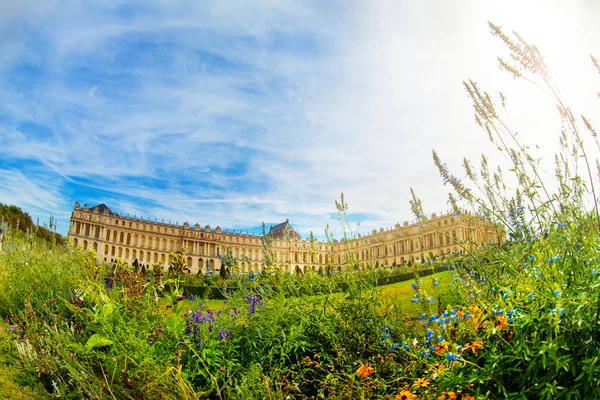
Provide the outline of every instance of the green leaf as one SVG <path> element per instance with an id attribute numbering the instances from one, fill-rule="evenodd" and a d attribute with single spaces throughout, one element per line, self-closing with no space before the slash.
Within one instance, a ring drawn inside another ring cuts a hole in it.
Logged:
<path id="1" fill-rule="evenodd" d="M 185 325 L 185 320 L 181 317 L 177 315 L 175 315 L 167 319 L 165 326 L 165 330 L 169 333 L 174 334 L 180 334 L 183 329 L 184 323 Z"/>
<path id="2" fill-rule="evenodd" d="M 87 341 L 85 346 L 90 349 L 92 349 L 98 347 L 109 346 L 113 344 L 113 341 L 104 337 L 97 333 L 91 336 Z"/>

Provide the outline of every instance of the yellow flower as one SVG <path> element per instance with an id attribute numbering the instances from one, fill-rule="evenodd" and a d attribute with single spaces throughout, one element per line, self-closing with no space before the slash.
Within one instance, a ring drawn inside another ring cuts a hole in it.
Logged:
<path id="1" fill-rule="evenodd" d="M 425 387 L 429 385 L 430 384 L 430 380 L 422 378 L 418 378 L 414 383 L 413 386 L 421 387 Z"/>
<path id="2" fill-rule="evenodd" d="M 362 379 L 366 378 L 374 372 L 374 368 L 373 368 L 368 364 L 364 365 L 361 365 L 358 369 L 356 373 L 357 376 Z"/>
<path id="3" fill-rule="evenodd" d="M 405 390 L 396 395 L 395 399 L 398 400 L 418 400 L 418 397 L 414 394 L 408 391 Z"/>
<path id="4" fill-rule="evenodd" d="M 456 400 L 457 398 L 457 396 L 455 392 L 445 392 L 440 396 L 439 395 L 438 400 Z"/>

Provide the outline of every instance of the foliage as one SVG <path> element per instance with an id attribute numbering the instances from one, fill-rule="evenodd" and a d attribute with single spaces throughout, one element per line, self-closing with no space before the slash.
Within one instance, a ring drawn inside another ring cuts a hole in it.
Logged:
<path id="1" fill-rule="evenodd" d="M 55 221 L 53 217 L 50 218 L 50 229 L 35 225 L 30 216 L 19 207 L 12 205 L 7 205 L 0 203 L 0 222 L 2 221 L 9 227 L 15 228 L 24 233 L 29 231 L 34 232 L 36 236 L 49 244 L 55 244 L 64 245 L 67 241 L 59 234 L 51 230 L 55 228 Z"/>

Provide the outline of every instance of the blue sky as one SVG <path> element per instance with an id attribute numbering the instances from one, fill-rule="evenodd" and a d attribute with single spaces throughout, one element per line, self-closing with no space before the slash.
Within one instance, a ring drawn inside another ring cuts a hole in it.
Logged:
<path id="1" fill-rule="evenodd" d="M 461 82 L 471 77 L 492 91 L 502 88 L 512 100 L 511 119 L 531 143 L 547 143 L 550 155 L 557 144 L 556 119 L 539 117 L 553 108 L 539 95 L 498 72 L 496 56 L 506 54 L 487 29 L 488 20 L 518 31 L 542 49 L 568 100 L 593 116 L 599 107 L 594 95 L 600 85 L 589 63 L 590 52 L 600 56 L 600 9 L 596 1 L 553 2 L 421 1 L 318 2 L 314 1 L 98 2 L 92 5 L 74 1 L 35 1 L 24 4 L 0 0 L 0 167 L 0 202 L 19 205 L 43 222 L 57 216 L 59 232 L 65 233 L 74 203 L 105 203 L 115 211 L 159 220 L 207 224 L 246 231 L 288 219 L 304 236 L 312 230 L 321 237 L 326 223 L 339 233 L 334 201 L 344 191 L 353 223 L 360 222 L 361 233 L 410 220 L 409 189 L 413 186 L 430 212 L 447 210 L 447 194 L 430 159 L 433 147 L 451 167 L 458 168 L 464 156 L 475 161 L 491 147 L 473 122 L 471 107 Z"/>

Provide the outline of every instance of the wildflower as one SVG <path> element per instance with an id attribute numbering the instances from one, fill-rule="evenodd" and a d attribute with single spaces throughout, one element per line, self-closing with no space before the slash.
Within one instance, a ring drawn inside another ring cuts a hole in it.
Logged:
<path id="1" fill-rule="evenodd" d="M 435 352 L 434 350 L 435 354 L 442 356 L 443 355 L 444 355 L 448 348 L 448 346 L 436 345 Z"/>
<path id="2" fill-rule="evenodd" d="M 356 373 L 357 376 L 362 379 L 366 378 L 374 372 L 374 368 L 369 365 L 370 364 L 364 364 L 366 365 L 361 365 L 358 369 Z"/>
<path id="3" fill-rule="evenodd" d="M 259 296 L 254 296 L 256 297 L 250 296 L 248 296 L 247 299 L 249 303 L 249 314 L 255 314 L 256 312 L 256 307 L 258 303 L 260 303 L 261 300 Z"/>
<path id="4" fill-rule="evenodd" d="M 483 343 L 479 340 L 477 340 L 473 342 L 469 344 L 469 343 L 465 345 L 463 351 L 469 350 L 470 349 L 474 355 L 475 354 L 477 350 L 482 348 L 483 347 Z"/>
<path id="5" fill-rule="evenodd" d="M 219 339 L 220 337 L 221 341 L 225 341 L 226 337 L 228 336 L 229 330 L 226 331 L 222 330 L 219 334 Z"/>
<path id="6" fill-rule="evenodd" d="M 432 377 L 433 379 L 437 379 L 444 371 L 446 367 L 442 364 L 436 363 L 430 368 L 430 371 L 432 371 Z"/>
<path id="7" fill-rule="evenodd" d="M 560 294 L 559 290 L 555 290 L 554 293 L 554 297 L 560 296 L 558 295 Z"/>
<path id="8" fill-rule="evenodd" d="M 439 395 L 438 400 L 456 400 L 457 398 L 457 396 L 455 392 L 445 392 L 440 396 Z"/>
<path id="9" fill-rule="evenodd" d="M 425 387 L 429 385 L 431 380 L 423 378 L 419 378 L 414 382 L 413 386 L 421 387 Z"/>
<path id="10" fill-rule="evenodd" d="M 417 400 L 418 398 L 416 395 L 408 391 L 405 390 L 396 395 L 395 399 L 398 400 Z"/>
<path id="11" fill-rule="evenodd" d="M 189 300 L 192 301 L 194 301 L 195 300 L 195 296 L 192 294 L 189 295 Z"/>
<path id="12" fill-rule="evenodd" d="M 446 357 L 448 361 L 456 361 L 457 357 L 457 355 L 452 353 L 448 353 Z"/>
<path id="13" fill-rule="evenodd" d="M 156 332 L 159 333 L 163 333 L 164 331 L 164 329 L 160 327 L 158 327 L 157 329 L 156 327 Z"/>

